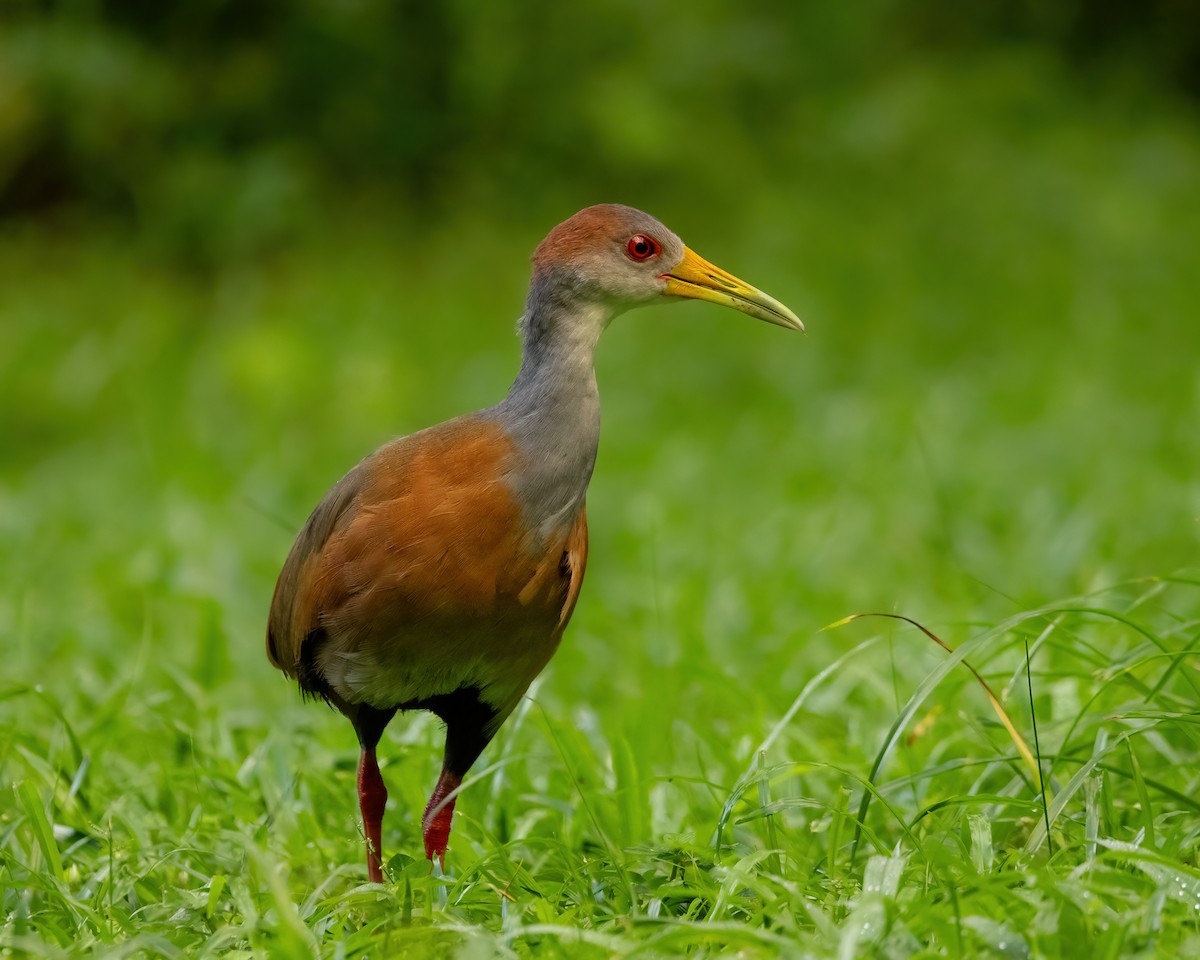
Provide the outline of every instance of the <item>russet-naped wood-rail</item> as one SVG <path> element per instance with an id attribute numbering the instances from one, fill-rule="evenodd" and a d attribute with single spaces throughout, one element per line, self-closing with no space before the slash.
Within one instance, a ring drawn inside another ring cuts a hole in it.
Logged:
<path id="1" fill-rule="evenodd" d="M 625 205 L 598 205 L 584 209 L 553 229 L 534 252 L 530 290 L 521 324 L 524 357 L 508 396 L 494 406 L 392 441 L 360 462 L 327 493 L 300 532 L 278 578 L 269 616 L 267 651 L 271 662 L 298 683 L 303 694 L 323 698 L 351 720 L 361 745 L 358 786 L 370 881 L 381 881 L 381 823 L 387 796 L 375 754 L 381 733 L 398 710 L 428 709 L 447 725 L 443 770 L 422 817 L 425 855 L 444 859 L 458 787 L 469 769 L 554 653 L 579 596 L 587 558 L 585 496 L 599 444 L 600 410 L 593 360 L 599 336 L 614 317 L 635 306 L 679 297 L 713 301 L 786 328 L 803 330 L 800 320 L 784 305 L 694 254 L 658 220 Z"/>

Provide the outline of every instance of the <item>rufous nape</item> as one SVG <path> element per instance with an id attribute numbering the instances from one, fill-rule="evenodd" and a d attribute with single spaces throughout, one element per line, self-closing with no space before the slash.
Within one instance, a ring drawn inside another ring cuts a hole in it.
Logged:
<path id="1" fill-rule="evenodd" d="M 597 453 L 601 412 L 593 362 L 598 339 L 613 318 L 635 306 L 683 298 L 712 301 L 791 330 L 804 330 L 800 321 L 786 306 L 698 256 L 658 220 L 629 206 L 606 204 L 586 208 L 554 228 L 535 250 L 529 294 L 520 324 L 523 352 L 520 370 L 506 397 L 496 405 L 389 442 L 354 467 L 324 497 L 302 528 L 279 575 L 269 615 L 266 649 L 271 663 L 298 682 L 303 695 L 322 698 L 351 720 L 361 747 L 358 788 L 370 881 L 381 881 L 381 826 L 387 795 L 375 754 L 380 735 L 397 711 L 428 709 L 446 723 L 445 762 L 421 822 L 426 856 L 444 861 L 458 788 L 468 771 L 554 653 L 579 597 L 588 551 L 585 497 Z"/>

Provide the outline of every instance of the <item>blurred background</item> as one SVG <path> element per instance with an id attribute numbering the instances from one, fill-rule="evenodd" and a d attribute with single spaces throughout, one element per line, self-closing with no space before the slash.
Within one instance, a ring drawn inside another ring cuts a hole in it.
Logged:
<path id="1" fill-rule="evenodd" d="M 194 266 L 268 253 L 330 227 L 331 210 L 371 210 L 389 223 L 440 231 L 448 218 L 528 222 L 534 230 L 586 199 L 617 197 L 660 207 L 692 207 L 699 223 L 760 214 L 838 185 L 847 219 L 869 217 L 869 199 L 890 188 L 893 209 L 949 170 L 963 168 L 964 189 L 1001 190 L 1008 162 L 1001 148 L 1060 136 L 1081 151 L 1071 128 L 1096 121 L 1127 133 L 1158 115 L 1193 110 L 1200 93 L 1200 10 L 1189 2 L 982 2 L 966 6 L 943 0 L 871 0 L 856 4 L 733 5 L 703 0 L 684 13 L 653 1 L 588 4 L 519 3 L 491 9 L 470 2 L 422 3 L 363 0 L 161 3 L 144 0 L 3 0 L 0 51 L 0 214 L 6 221 L 81 230 L 104 226 L 138 237 L 156 255 Z M 1153 139 L 1137 144 L 1144 177 L 1170 175 L 1168 147 Z M 994 144 L 970 166 L 958 154 L 980 150 L 979 125 L 993 126 Z M 1092 156 L 1090 168 L 1101 175 L 1117 157 Z M 1047 170 L 1040 187 L 1055 193 Z"/>
<path id="2" fill-rule="evenodd" d="M 1041 601 L 1194 563 L 1197 527 L 1200 192 L 1200 7 L 1193 3 L 869 1 L 851 4 L 474 3 L 359 0 L 163 3 L 146 0 L 0 0 L 0 619 L 7 670 L 85 696 L 162 663 L 235 703 L 295 703 L 261 656 L 263 624 L 275 574 L 307 512 L 343 470 L 386 438 L 498 400 L 514 374 L 529 251 L 553 224 L 594 201 L 626 201 L 661 217 L 702 254 L 790 304 L 809 324 L 804 339 L 697 303 L 634 313 L 613 324 L 599 356 L 606 428 L 589 507 L 594 534 L 588 586 L 545 702 L 602 705 L 651 688 L 680 716 L 718 716 L 743 697 L 730 742 L 782 711 L 796 687 L 849 643 L 818 628 L 856 610 L 897 609 L 961 638 L 974 624 Z M 675 689 L 656 690 L 658 672 L 691 658 Z"/>

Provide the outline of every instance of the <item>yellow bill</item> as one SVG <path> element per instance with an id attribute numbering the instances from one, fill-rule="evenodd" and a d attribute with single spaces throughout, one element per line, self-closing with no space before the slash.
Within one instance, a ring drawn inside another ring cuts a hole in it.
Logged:
<path id="1" fill-rule="evenodd" d="M 683 260 L 673 271 L 662 276 L 666 283 L 665 295 L 704 300 L 730 307 L 764 321 L 794 330 L 803 331 L 804 327 L 799 318 L 787 307 L 770 296 L 702 258 L 685 246 Z"/>

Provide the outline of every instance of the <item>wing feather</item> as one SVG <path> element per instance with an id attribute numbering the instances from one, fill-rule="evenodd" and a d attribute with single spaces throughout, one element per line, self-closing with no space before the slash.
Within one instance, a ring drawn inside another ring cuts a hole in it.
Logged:
<path id="1" fill-rule="evenodd" d="M 291 677 L 300 672 L 302 654 L 312 659 L 314 670 L 345 701 L 392 707 L 406 698 L 446 693 L 470 683 L 481 688 L 487 701 L 506 713 L 552 655 L 577 599 L 586 563 L 587 531 L 582 509 L 564 528 L 543 539 L 529 529 L 506 477 L 520 465 L 520 454 L 496 423 L 469 416 L 391 443 L 360 463 L 327 494 L 299 535 L 278 581 L 269 621 L 268 654 L 272 662 Z"/>

